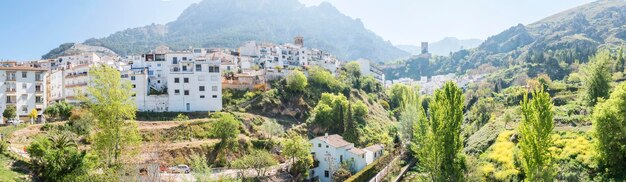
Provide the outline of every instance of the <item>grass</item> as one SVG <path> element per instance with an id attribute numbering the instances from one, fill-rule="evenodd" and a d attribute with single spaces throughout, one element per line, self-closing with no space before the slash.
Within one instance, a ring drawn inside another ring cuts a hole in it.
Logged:
<path id="1" fill-rule="evenodd" d="M 20 177 L 27 175 L 27 173 L 18 169 L 19 167 L 22 163 L 18 161 L 16 161 L 10 158 L 5 155 L 0 155 L 0 181 L 6 182 L 17 181 L 26 181 Z"/>

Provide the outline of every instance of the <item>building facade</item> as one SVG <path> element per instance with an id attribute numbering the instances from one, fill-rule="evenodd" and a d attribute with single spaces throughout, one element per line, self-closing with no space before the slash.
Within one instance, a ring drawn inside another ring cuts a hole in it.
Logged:
<path id="1" fill-rule="evenodd" d="M 209 49 L 191 49 L 193 50 L 180 52 L 162 51 L 146 54 L 136 57 L 132 57 L 128 67 L 122 71 L 122 77 L 130 81 L 133 85 L 133 91 L 136 93 L 134 98 L 140 111 L 164 112 L 185 112 L 208 111 L 220 111 L 222 108 L 221 61 L 219 58 L 211 57 Z"/>
<path id="2" fill-rule="evenodd" d="M 38 122 L 42 119 L 42 113 L 46 106 L 46 83 L 45 79 L 46 75 L 46 69 L 35 68 L 24 66 L 20 66 L 12 65 L 14 66 L 0 67 L 0 113 L 2 113 L 8 106 L 12 105 L 16 107 L 16 114 L 19 119 L 23 121 L 28 121 L 28 115 L 32 110 L 36 110 L 38 114 Z M 13 119 L 18 119 L 16 118 L 4 118 L 0 115 L 0 119 L 4 120 Z"/>

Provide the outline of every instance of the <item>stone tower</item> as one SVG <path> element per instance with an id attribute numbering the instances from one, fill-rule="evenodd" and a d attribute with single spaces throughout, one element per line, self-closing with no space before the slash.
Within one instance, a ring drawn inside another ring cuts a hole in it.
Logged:
<path id="1" fill-rule="evenodd" d="M 301 36 L 296 36 L 294 39 L 294 44 L 298 46 L 303 47 L 303 37 Z"/>

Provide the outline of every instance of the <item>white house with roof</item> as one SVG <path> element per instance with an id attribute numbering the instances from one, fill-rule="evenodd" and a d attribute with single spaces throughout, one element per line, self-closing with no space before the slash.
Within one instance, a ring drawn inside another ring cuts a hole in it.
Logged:
<path id="1" fill-rule="evenodd" d="M 376 144 L 362 149 L 355 147 L 353 143 L 345 141 L 342 136 L 336 134 L 332 135 L 327 134 L 324 136 L 317 137 L 309 141 L 311 145 L 311 152 L 315 161 L 318 163 L 311 171 L 311 178 L 317 178 L 323 182 L 328 182 L 332 181 L 332 174 L 339 169 L 343 162 L 350 165 L 350 170 L 355 173 L 361 170 L 384 154 L 384 146 L 381 144 Z"/>

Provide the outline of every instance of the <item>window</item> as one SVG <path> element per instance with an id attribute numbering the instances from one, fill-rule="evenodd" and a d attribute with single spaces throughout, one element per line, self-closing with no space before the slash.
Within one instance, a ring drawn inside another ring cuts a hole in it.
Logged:
<path id="1" fill-rule="evenodd" d="M 136 79 L 135 76 L 131 76 L 131 80 L 135 81 L 134 80 Z"/>
<path id="2" fill-rule="evenodd" d="M 217 95 L 212 95 L 212 98 L 217 98 Z"/>
<path id="3" fill-rule="evenodd" d="M 178 64 L 178 58 L 177 57 L 173 57 L 172 65 L 173 64 Z"/>
<path id="4" fill-rule="evenodd" d="M 161 66 L 160 62 L 158 65 L 157 63 L 157 67 L 161 67 Z"/>
<path id="5" fill-rule="evenodd" d="M 133 83 L 132 88 L 136 88 L 136 85 L 134 84 Z"/>
<path id="6" fill-rule="evenodd" d="M 340 155 L 340 163 L 343 162 L 343 155 Z"/>
<path id="7" fill-rule="evenodd" d="M 204 95 L 200 95 L 200 98 L 205 98 L 205 96 Z"/>
<path id="8" fill-rule="evenodd" d="M 324 172 L 324 177 L 327 178 L 329 177 L 329 172 L 330 171 L 326 170 Z"/>
<path id="9" fill-rule="evenodd" d="M 27 106 L 22 106 L 22 111 L 24 112 L 28 112 L 28 110 Z"/>
<path id="10" fill-rule="evenodd" d="M 157 83 L 161 83 L 161 80 L 157 80 Z"/>
<path id="11" fill-rule="evenodd" d="M 321 143 L 318 143 L 318 147 L 321 148 Z"/>
<path id="12" fill-rule="evenodd" d="M 212 91 L 218 91 L 218 87 L 216 86 L 212 86 Z"/>
<path id="13" fill-rule="evenodd" d="M 154 76 L 154 71 L 150 70 L 148 71 L 148 75 L 152 76 L 153 74 Z"/>
<path id="14" fill-rule="evenodd" d="M 186 110 L 189 111 L 190 111 L 190 103 L 186 103 Z"/>
<path id="15" fill-rule="evenodd" d="M 189 78 L 184 78 L 184 83 L 189 83 Z"/>
<path id="16" fill-rule="evenodd" d="M 177 83 L 179 83 L 179 78 L 174 78 L 174 82 Z"/>
<path id="17" fill-rule="evenodd" d="M 182 66 L 182 71 L 187 71 L 187 66 L 185 65 Z"/>
<path id="18" fill-rule="evenodd" d="M 187 60 L 187 57 L 182 57 L 183 62 L 184 61 Z"/>
<path id="19" fill-rule="evenodd" d="M 27 84 L 26 83 L 22 83 L 22 88 L 25 89 L 27 88 Z"/>
<path id="20" fill-rule="evenodd" d="M 326 148 L 329 148 L 328 144 L 327 146 L 326 144 Z"/>
<path id="21" fill-rule="evenodd" d="M 21 72 L 22 74 L 22 78 L 27 78 L 27 72 L 23 71 Z"/>
<path id="22" fill-rule="evenodd" d="M 196 71 L 201 71 L 202 69 L 201 65 L 200 64 L 196 64 L 195 68 L 196 66 Z"/>
<path id="23" fill-rule="evenodd" d="M 176 89 L 175 88 L 174 92 L 176 95 L 180 94 L 180 90 Z"/>
<path id="24" fill-rule="evenodd" d="M 184 90 L 184 95 L 189 95 L 189 90 Z"/>
<path id="25" fill-rule="evenodd" d="M 211 73 L 215 73 L 219 72 L 219 66 L 209 66 L 209 72 Z"/>
<path id="26" fill-rule="evenodd" d="M 199 91 L 205 91 L 205 86 L 199 86 Z"/>

